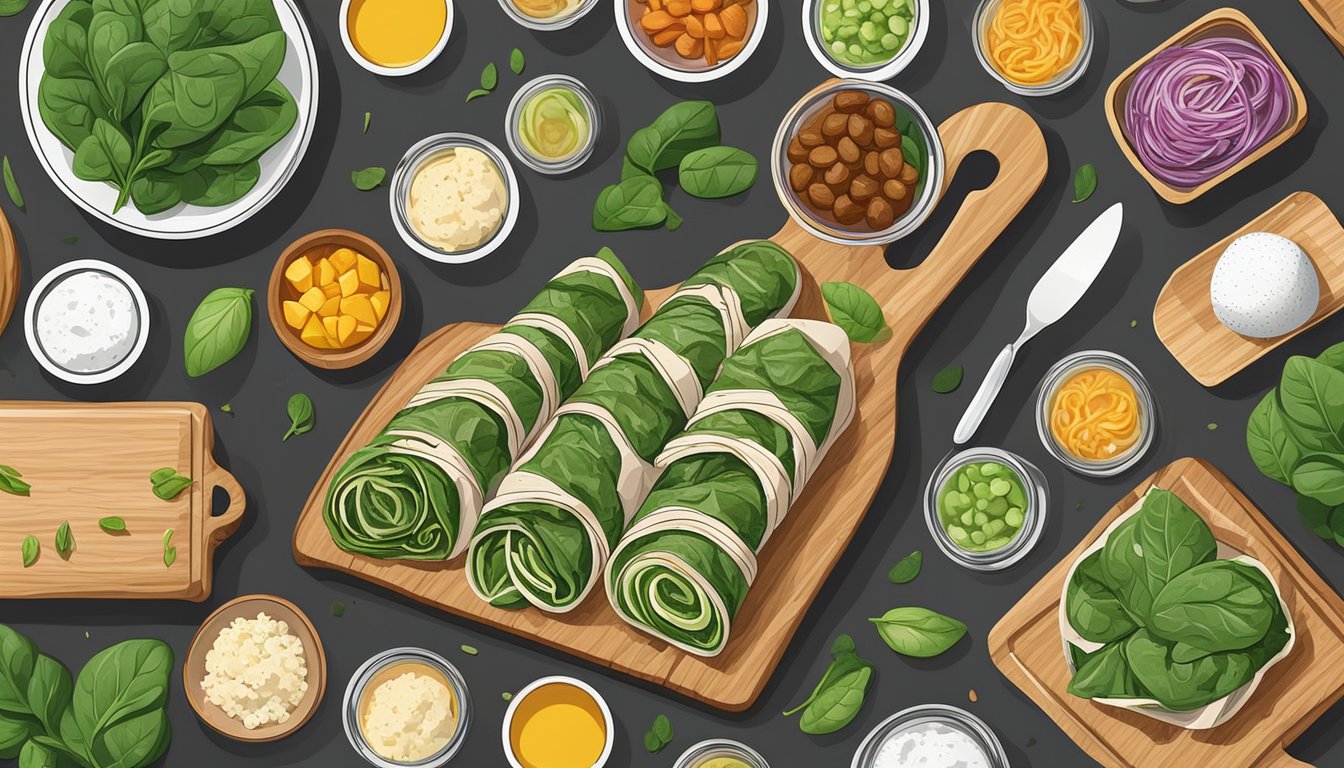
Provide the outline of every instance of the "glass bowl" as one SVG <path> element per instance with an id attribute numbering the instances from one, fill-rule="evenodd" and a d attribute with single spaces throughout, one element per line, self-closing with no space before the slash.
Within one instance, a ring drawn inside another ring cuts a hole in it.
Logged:
<path id="1" fill-rule="evenodd" d="M 391 215 L 397 232 L 410 248 L 425 257 L 437 262 L 459 264 L 475 261 L 495 251 L 507 238 L 516 224 L 520 199 L 517 176 L 507 157 L 496 145 L 479 137 L 463 133 L 443 133 L 428 137 L 411 147 L 399 162 L 393 173 L 389 191 Z M 509 202 L 503 220 L 492 236 L 481 243 L 463 251 L 444 251 L 422 240 L 409 221 L 408 202 L 410 186 L 415 173 L 423 163 L 441 151 L 463 147 L 468 147 L 480 150 L 490 157 L 504 180 Z"/>
<path id="2" fill-rule="evenodd" d="M 795 222 L 811 234 L 826 241 L 843 245 L 881 245 L 890 243 L 909 235 L 930 216 L 941 193 L 945 168 L 944 150 L 936 127 L 926 113 L 907 94 L 884 84 L 852 79 L 831 82 L 816 89 L 806 95 L 786 114 L 776 134 L 772 150 L 772 176 L 777 195 Z M 850 227 L 823 218 L 805 205 L 789 185 L 788 172 L 791 164 L 786 153 L 790 140 L 809 119 L 823 108 L 839 91 L 860 90 L 872 97 L 885 99 L 903 111 L 923 133 L 928 149 L 928 162 L 922 190 L 910 209 L 884 230 L 874 232 L 857 225 Z"/>
<path id="3" fill-rule="evenodd" d="M 342 706 L 344 731 L 351 745 L 365 761 L 378 768 L 438 768 L 447 764 L 460 750 L 465 741 L 471 721 L 472 705 L 465 680 L 456 668 L 444 658 L 427 650 L 411 647 L 389 649 L 374 656 L 358 668 L 346 689 Z M 435 754 L 417 762 L 401 762 L 389 760 L 376 753 L 363 736 L 360 724 L 360 712 L 362 699 L 368 685 L 378 673 L 389 667 L 410 662 L 422 664 L 439 672 L 450 687 L 458 703 L 458 719 L 457 728 L 447 744 Z"/>
<path id="4" fill-rule="evenodd" d="M 543 76 L 530 81 L 517 91 L 507 109 L 505 131 L 508 145 L 513 154 L 523 163 L 537 172 L 550 175 L 564 174 L 581 166 L 590 158 L 595 148 L 603 126 L 602 113 L 598 102 L 590 90 L 580 81 L 570 76 L 557 74 Z M 524 105 L 534 96 L 551 88 L 562 88 L 573 92 L 584 106 L 588 117 L 590 129 L 587 141 L 577 152 L 562 160 L 553 160 L 537 156 L 528 151 L 522 142 L 519 119 Z"/>
<path id="5" fill-rule="evenodd" d="M 1096 477 L 1110 477 L 1129 469 L 1142 459 L 1154 441 L 1157 421 L 1156 403 L 1146 378 L 1130 361 L 1111 352 L 1092 350 L 1074 353 L 1063 358 L 1050 369 L 1042 380 L 1037 391 L 1036 422 L 1039 437 L 1046 449 L 1058 460 L 1070 469 L 1081 474 Z M 1050 408 L 1058 387 L 1068 376 L 1079 371 L 1094 368 L 1106 369 L 1119 374 L 1133 387 L 1140 407 L 1140 436 L 1137 442 L 1125 452 L 1105 461 L 1088 461 L 1074 455 L 1057 442 L 1049 427 Z"/>
<path id="6" fill-rule="evenodd" d="M 688 748 L 678 759 L 672 768 L 698 768 L 703 762 L 717 758 L 733 758 L 743 762 L 750 768 L 769 768 L 769 765 L 761 755 L 753 749 L 742 743 L 727 739 L 712 739 L 698 743 Z"/>
<path id="7" fill-rule="evenodd" d="M 565 676 L 547 676 L 534 681 L 513 696 L 505 713 L 501 728 L 502 747 L 510 768 L 525 768 L 514 754 L 511 733 L 514 720 L 523 702 L 538 689 L 550 685 L 560 685 L 575 688 L 590 697 L 602 714 L 605 736 L 603 751 L 591 768 L 604 768 L 611 756 L 614 744 L 614 721 L 608 704 L 603 696 L 590 685 L 576 678 Z"/>
<path id="8" fill-rule="evenodd" d="M 804 38 L 814 57 L 826 70 L 840 78 L 853 78 L 878 82 L 891 79 L 907 68 L 920 51 L 927 38 L 930 24 L 930 13 L 929 0 L 914 0 L 915 18 L 906 41 L 893 57 L 885 61 L 867 65 L 856 65 L 839 60 L 830 53 L 824 42 L 821 29 L 821 11 L 825 3 L 839 0 L 805 0 L 802 4 Z"/>
<path id="9" fill-rule="evenodd" d="M 450 39 L 454 24 L 455 10 L 453 0 L 444 0 L 447 14 L 444 29 L 433 48 L 422 58 L 410 64 L 399 67 L 390 67 L 379 64 L 367 58 L 359 51 L 350 34 L 350 17 L 352 0 L 342 0 L 340 11 L 340 22 L 339 27 L 343 46 L 350 57 L 364 69 L 378 75 L 396 77 L 410 75 L 421 71 L 434 62 L 442 53 Z"/>
<path id="10" fill-rule="evenodd" d="M 561 16 L 544 19 L 532 17 L 520 11 L 512 0 L 499 0 L 500 6 L 510 18 L 520 25 L 526 28 L 539 31 L 547 31 L 564 29 L 573 25 L 599 4 L 599 0 L 579 0 L 574 10 Z"/>
<path id="11" fill-rule="evenodd" d="M 750 5 L 753 16 L 743 49 L 731 57 L 711 66 L 703 59 L 691 60 L 681 57 L 672 47 L 662 48 L 654 45 L 647 34 L 640 28 L 636 12 L 648 6 L 638 0 L 612 0 L 618 32 L 630 53 L 649 70 L 665 78 L 684 83 L 701 83 L 719 79 L 740 68 L 759 47 L 765 33 L 771 0 L 757 0 Z"/>
<path id="12" fill-rule="evenodd" d="M 1032 97 L 1050 96 L 1060 93 L 1081 79 L 1089 66 L 1094 46 L 1095 31 L 1090 9 L 1086 0 L 1079 0 L 1082 32 L 1082 45 L 1075 60 L 1048 82 L 1035 85 L 1026 85 L 1010 80 L 997 69 L 990 60 L 985 48 L 989 27 L 995 13 L 1001 4 L 1001 0 L 981 0 L 975 14 L 972 26 L 974 31 L 973 40 L 976 56 L 983 68 L 1009 91 L 1020 95 Z"/>
<path id="13" fill-rule="evenodd" d="M 913 707 L 897 713 L 881 723 L 867 736 L 858 749 L 851 764 L 851 768 L 875 768 L 878 754 L 883 744 L 892 734 L 921 725 L 939 725 L 962 732 L 980 747 L 987 759 L 990 768 L 1010 768 L 1008 757 L 994 732 L 979 718 L 961 709 L 946 705 L 931 704 Z"/>
<path id="14" fill-rule="evenodd" d="M 934 472 L 925 490 L 924 507 L 926 524 L 936 545 L 952 561 L 966 568 L 981 572 L 995 572 L 1004 570 L 1023 560 L 1039 541 L 1044 531 L 1048 510 L 1048 493 L 1045 477 L 1034 464 L 1013 453 L 1000 449 L 984 447 L 965 450 L 947 457 Z M 943 488 L 957 470 L 969 464 L 995 461 L 1012 469 L 1022 481 L 1027 498 L 1022 526 L 1012 540 L 1000 548 L 981 552 L 962 548 L 948 533 L 941 522 L 938 507 L 938 498 Z"/>

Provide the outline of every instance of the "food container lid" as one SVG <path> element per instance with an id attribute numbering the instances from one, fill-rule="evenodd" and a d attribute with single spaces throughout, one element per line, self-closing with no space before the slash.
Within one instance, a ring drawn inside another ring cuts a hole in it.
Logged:
<path id="1" fill-rule="evenodd" d="M 454 26 L 455 10 L 453 0 L 444 0 L 446 11 L 444 29 L 434 47 L 421 59 L 411 64 L 401 67 L 387 67 L 369 60 L 357 49 L 350 35 L 349 24 L 352 0 L 341 0 L 339 27 L 343 46 L 350 57 L 363 68 L 377 75 L 397 77 L 414 74 L 426 68 L 438 58 L 446 47 Z"/>
<path id="2" fill-rule="evenodd" d="M 598 141 L 603 125 L 603 117 L 599 103 L 594 95 L 579 79 L 566 75 L 555 74 L 539 77 L 527 83 L 516 92 L 508 107 L 505 122 L 505 134 L 510 150 L 523 163 L 537 172 L 550 175 L 564 174 L 580 167 L 591 157 Z M 560 160 L 553 160 L 535 155 L 526 148 L 522 140 L 520 120 L 523 109 L 530 99 L 545 91 L 554 88 L 562 88 L 575 94 L 584 106 L 589 120 L 589 135 L 583 146 L 570 157 Z M 512 0 L 500 0 L 507 3 Z"/>
<path id="3" fill-rule="evenodd" d="M 930 13 L 929 0 L 912 0 L 916 15 L 905 42 L 891 59 L 865 66 L 847 63 L 836 59 L 825 47 L 821 31 L 821 12 L 825 3 L 837 0 L 804 0 L 802 7 L 804 37 L 810 51 L 821 66 L 837 77 L 858 79 L 879 82 L 890 80 L 906 69 L 919 53 L 927 38 L 930 25 Z"/>
<path id="4" fill-rule="evenodd" d="M 1122 473 L 1140 461 L 1154 442 L 1158 419 L 1156 404 L 1146 378 L 1129 360 L 1111 352 L 1089 349 L 1068 355 L 1055 364 L 1044 376 L 1037 390 L 1036 420 L 1039 439 L 1050 454 L 1070 469 L 1081 474 L 1096 477 L 1109 477 Z M 1112 371 L 1123 377 L 1133 388 L 1139 405 L 1140 435 L 1138 441 L 1124 453 L 1105 461 L 1090 461 L 1079 458 L 1058 443 L 1051 431 L 1049 423 L 1051 406 L 1056 390 L 1072 373 L 1089 368 L 1098 368 Z"/>
<path id="5" fill-rule="evenodd" d="M 728 739 L 709 739 L 689 747 L 678 759 L 672 768 L 699 768 L 706 761 L 716 758 L 734 758 L 744 762 L 751 768 L 769 768 L 769 765 L 758 752 L 743 743 Z"/>
<path id="6" fill-rule="evenodd" d="M 985 71 L 1012 93 L 1030 97 L 1050 96 L 1062 92 L 1081 79 L 1088 69 L 1094 48 L 1095 28 L 1087 0 L 1078 0 L 1081 20 L 1082 44 L 1075 59 L 1048 82 L 1037 85 L 1027 85 L 1013 81 L 998 70 L 991 61 L 985 48 L 989 26 L 1002 0 L 981 0 L 973 20 L 973 46 L 978 60 Z"/>
<path id="7" fill-rule="evenodd" d="M 988 447 L 969 449 L 947 456 L 934 472 L 925 489 L 924 507 L 926 524 L 937 546 L 947 557 L 963 567 L 980 572 L 995 572 L 1004 570 L 1023 560 L 1041 539 L 1047 519 L 1049 494 L 1044 476 L 1034 464 L 1009 451 Z M 948 533 L 941 522 L 938 509 L 938 498 L 943 488 L 957 470 L 969 464 L 995 461 L 1010 468 L 1022 482 L 1027 498 L 1023 522 L 1017 534 L 1002 548 L 981 552 L 965 549 L 956 543 Z"/>
<path id="8" fill-rule="evenodd" d="M 365 761 L 378 768 L 438 768 L 445 765 L 454 757 L 464 744 L 471 721 L 472 705 L 465 680 L 455 666 L 441 656 L 425 649 L 412 647 L 401 647 L 387 650 L 374 656 L 361 665 L 352 677 L 345 691 L 343 705 L 343 726 L 349 743 Z M 376 753 L 364 738 L 360 722 L 360 704 L 367 686 L 376 674 L 388 667 L 405 663 L 417 663 L 425 665 L 441 673 L 451 689 L 458 703 L 458 720 L 456 729 L 449 741 L 440 751 L 423 760 L 414 762 L 400 762 L 389 760 Z"/>
<path id="9" fill-rule="evenodd" d="M 613 0 L 613 4 L 618 32 L 630 53 L 649 70 L 660 76 L 683 83 L 699 83 L 713 81 L 728 75 L 743 66 L 759 47 L 765 32 L 771 0 L 757 0 L 753 4 L 755 16 L 752 28 L 741 51 L 713 66 L 702 61 L 698 64 L 694 61 L 681 59 L 674 51 L 669 55 L 654 46 L 632 16 L 635 8 L 641 5 L 633 0 Z"/>
<path id="10" fill-rule="evenodd" d="M 84 259 L 72 261 L 51 270 L 35 284 L 29 295 L 24 314 L 25 339 L 32 355 L 46 372 L 66 382 L 85 385 L 105 383 L 120 377 L 137 362 L 146 347 L 151 319 L 145 294 L 137 281 L 121 268 L 102 260 Z M 36 328 L 37 310 L 54 285 L 65 278 L 81 272 L 100 272 L 122 283 L 131 294 L 137 317 L 137 337 L 130 351 L 115 365 L 104 370 L 86 373 L 68 370 L 51 358 L 41 344 Z"/>
<path id="11" fill-rule="evenodd" d="M 912 727 L 929 724 L 939 724 L 962 732 L 978 745 L 988 760 L 990 768 L 1010 768 L 1010 763 L 1001 743 L 993 731 L 984 722 L 974 715 L 959 708 L 947 705 L 929 704 L 909 708 L 889 717 L 869 733 L 856 752 L 850 768 L 875 768 L 877 756 L 883 744 L 889 736 Z"/>

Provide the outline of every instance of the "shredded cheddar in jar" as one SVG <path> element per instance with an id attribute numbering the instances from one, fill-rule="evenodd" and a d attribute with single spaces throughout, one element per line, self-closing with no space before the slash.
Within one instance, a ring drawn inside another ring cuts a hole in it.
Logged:
<path id="1" fill-rule="evenodd" d="M 992 64 L 1005 78 L 1020 85 L 1031 86 L 1043 85 L 1053 80 L 1073 64 L 1083 48 L 1082 11 L 1079 0 L 1002 0 L 993 16 L 986 37 L 986 52 Z"/>
<path id="2" fill-rule="evenodd" d="M 1126 453 L 1137 444 L 1142 435 L 1140 406 L 1134 386 L 1121 374 L 1105 368 L 1086 368 L 1070 375 L 1056 388 L 1050 408 L 1049 421 L 1051 434 L 1061 447 L 1080 460 L 1098 462 L 1108 461 Z"/>

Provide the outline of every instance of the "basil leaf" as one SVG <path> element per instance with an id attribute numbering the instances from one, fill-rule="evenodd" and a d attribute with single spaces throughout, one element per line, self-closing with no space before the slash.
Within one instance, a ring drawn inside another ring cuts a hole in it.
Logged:
<path id="1" fill-rule="evenodd" d="M 1344 505 L 1344 455 L 1334 454 L 1319 453 L 1306 455 L 1294 469 L 1292 477 L 1293 487 L 1300 493 L 1327 505 L 1333 506 Z"/>
<path id="2" fill-rule="evenodd" d="M 1253 461 L 1263 474 L 1284 484 L 1291 485 L 1293 469 L 1299 463 L 1302 453 L 1291 432 L 1291 426 L 1284 416 L 1278 404 L 1276 391 L 1270 391 L 1260 402 L 1252 412 L 1247 425 L 1247 447 Z"/>
<path id="3" fill-rule="evenodd" d="M 165 566 L 171 568 L 177 557 L 177 548 L 170 545 L 174 533 L 174 529 L 167 529 L 163 535 L 162 541 L 163 551 L 163 559 Z"/>
<path id="4" fill-rule="evenodd" d="M 177 475 L 176 469 L 169 467 L 164 467 L 151 472 L 149 477 L 151 484 L 160 484 Z"/>
<path id="5" fill-rule="evenodd" d="M 110 516 L 99 519 L 98 526 L 104 531 L 110 533 L 117 533 L 127 531 L 127 526 L 123 518 L 115 516 Z"/>
<path id="6" fill-rule="evenodd" d="M 64 559 L 68 559 L 74 548 L 74 540 L 68 520 L 62 522 L 57 530 L 55 538 L 55 546 L 59 556 Z"/>
<path id="7" fill-rule="evenodd" d="M 219 367 L 237 355 L 246 343 L 250 332 L 252 319 L 252 290 L 241 288 L 221 288 L 213 291 L 204 298 L 193 314 L 186 328 L 184 342 L 184 360 L 187 374 L 192 377 L 199 377 Z"/>
<path id="8" fill-rule="evenodd" d="M 732 147 L 719 146 L 694 151 L 684 157 L 679 164 L 679 184 L 686 192 L 698 198 L 712 199 L 729 197 L 746 191 L 752 187 L 757 179 L 759 166 L 756 158 L 746 151 Z"/>
<path id="9" fill-rule="evenodd" d="M 869 619 L 876 625 L 879 634 L 889 647 L 903 655 L 919 658 L 931 658 L 946 652 L 965 635 L 967 628 L 962 622 L 922 607 L 904 607 L 890 610 L 881 617 Z"/>
<path id="10" fill-rule="evenodd" d="M 821 285 L 821 289 L 831 320 L 843 330 L 851 340 L 857 343 L 868 343 L 879 339 L 887 332 L 888 327 L 880 306 L 875 299 L 862 288 L 852 283 L 844 282 L 828 282 Z"/>
<path id="11" fill-rule="evenodd" d="M 352 172 L 351 176 L 352 182 L 357 189 L 361 191 L 370 191 L 382 184 L 386 176 L 386 169 L 379 166 L 373 166 Z"/>
<path id="12" fill-rule="evenodd" d="M 922 569 L 922 552 L 916 549 L 896 564 L 889 573 L 889 581 L 894 584 L 906 584 L 914 580 L 920 573 Z"/>
<path id="13" fill-rule="evenodd" d="M 3 180 L 6 191 L 12 203 L 17 207 L 21 209 L 25 209 L 25 201 L 23 196 L 14 176 L 8 155 L 4 155 L 0 163 L 3 167 Z M 6 15 L 1 12 L 0 15 Z"/>
<path id="14" fill-rule="evenodd" d="M 26 9 L 30 0 L 0 0 L 0 17 L 5 17 L 17 15 Z"/>
<path id="15" fill-rule="evenodd" d="M 170 476 L 158 482 L 152 482 L 152 490 L 155 496 L 164 501 L 171 501 L 192 486 L 192 480 L 173 471 Z"/>
<path id="16" fill-rule="evenodd" d="M 29 535 L 24 538 L 21 545 L 21 551 L 23 567 L 27 568 L 33 565 L 38 559 L 40 552 L 40 541 L 34 536 Z"/>
<path id="17" fill-rule="evenodd" d="M 931 385 L 934 392 L 940 394 L 949 394 L 957 390 L 963 381 L 964 377 L 964 365 L 956 364 L 947 367 L 935 374 Z"/>
<path id="18" fill-rule="evenodd" d="M 665 715 L 660 714 L 654 719 L 651 731 L 661 740 L 665 743 L 670 743 L 673 738 L 673 730 L 669 718 Z"/>
<path id="19" fill-rule="evenodd" d="M 1083 202 L 1090 198 L 1097 188 L 1098 178 L 1095 167 L 1089 163 L 1079 167 L 1075 174 L 1074 183 L 1075 192 L 1073 200 L 1075 204 Z"/>
<path id="20" fill-rule="evenodd" d="M 31 487 L 29 484 L 21 480 L 22 474 L 12 467 L 5 465 L 0 465 L 0 491 L 14 495 L 21 496 L 29 496 Z"/>
<path id="21" fill-rule="evenodd" d="M 525 65 L 525 59 L 521 50 L 517 48 L 513 48 L 510 57 L 510 68 L 513 74 L 517 75 L 523 72 Z"/>
<path id="22" fill-rule="evenodd" d="M 1228 560 L 1217 560 L 1198 565 L 1174 577 L 1154 599 L 1149 625 L 1150 632 L 1160 638 L 1194 647 L 1206 654 L 1245 648 L 1261 640 L 1268 631 L 1274 611 L 1257 581 L 1263 581 L 1263 574 L 1253 567 Z"/>
<path id="23" fill-rule="evenodd" d="M 1125 609 L 1118 596 L 1105 579 L 1101 565 L 1102 551 L 1098 550 L 1084 559 L 1075 570 L 1065 593 L 1065 613 L 1070 626 L 1083 638 L 1093 642 L 1109 643 L 1127 636 L 1137 629 L 1138 625 Z"/>
<path id="24" fill-rule="evenodd" d="M 636 131 L 628 142 L 626 154 L 631 163 L 649 173 L 678 166 L 684 157 L 693 151 L 718 145 L 720 141 L 720 125 L 714 105 L 707 101 L 686 101 L 672 105 L 649 126 Z"/>
<path id="25" fill-rule="evenodd" d="M 370 126 L 371 118 L 371 112 L 367 111 L 364 114 L 362 133 L 367 134 Z"/>
<path id="26" fill-rule="evenodd" d="M 655 226 L 667 220 L 669 209 L 664 203 L 661 183 L 653 176 L 636 176 L 604 189 L 600 194 L 594 208 L 593 225 L 596 231 L 618 231 Z"/>
<path id="27" fill-rule="evenodd" d="M 494 90 L 498 81 L 498 71 L 496 65 L 492 62 L 485 66 L 480 76 L 480 88 L 490 91 Z"/>
<path id="28" fill-rule="evenodd" d="M 304 434 L 312 430 L 315 424 L 315 410 L 312 401 L 306 394 L 298 393 L 290 397 L 287 406 L 287 412 L 292 424 L 281 440 L 286 442 L 290 437 Z"/>
<path id="29" fill-rule="evenodd" d="M 468 103 L 477 98 L 490 95 L 490 91 L 482 89 L 475 89 L 468 94 L 465 100 Z"/>

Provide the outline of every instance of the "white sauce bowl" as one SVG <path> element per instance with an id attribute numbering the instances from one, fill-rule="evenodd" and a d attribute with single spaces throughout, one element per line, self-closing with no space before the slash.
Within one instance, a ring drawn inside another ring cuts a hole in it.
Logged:
<path id="1" fill-rule="evenodd" d="M 120 377 L 138 361 L 146 346 L 149 332 L 150 317 L 146 296 L 137 282 L 121 268 L 102 260 L 75 260 L 51 270 L 38 281 L 30 293 L 25 309 L 24 320 L 25 337 L 31 353 L 46 372 L 66 382 L 84 385 L 105 383 Z M 100 272 L 123 284 L 130 291 L 137 313 L 137 336 L 131 350 L 116 365 L 101 371 L 82 373 L 66 369 L 50 357 L 40 342 L 36 327 L 38 310 L 52 288 L 63 279 L 80 272 Z"/>

